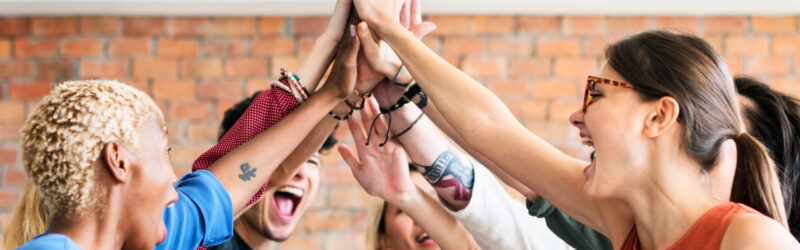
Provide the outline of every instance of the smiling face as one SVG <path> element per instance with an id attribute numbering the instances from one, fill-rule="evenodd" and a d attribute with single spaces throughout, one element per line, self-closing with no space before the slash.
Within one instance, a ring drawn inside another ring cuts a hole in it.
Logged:
<path id="1" fill-rule="evenodd" d="M 385 229 L 385 233 L 379 234 L 380 244 L 381 249 L 405 250 L 418 249 L 427 249 L 431 250 L 440 249 L 437 243 L 432 240 L 424 230 L 421 229 L 413 220 L 413 219 L 396 206 L 386 202 L 383 217 Z M 420 173 L 416 171 L 411 171 L 411 177 L 415 184 L 428 194 L 432 196 L 436 196 L 435 191 L 432 186 L 428 183 Z"/>
<path id="2" fill-rule="evenodd" d="M 300 219 L 314 200 L 318 191 L 320 162 L 319 153 L 315 153 L 310 159 L 301 166 L 290 176 L 281 176 L 281 172 L 277 171 L 272 177 L 264 192 L 263 198 L 244 213 L 241 218 L 248 226 L 256 231 L 265 238 L 275 241 L 284 241 L 291 235 Z"/>
<path id="3" fill-rule="evenodd" d="M 588 106 L 585 113 L 578 110 L 570 116 L 571 123 L 579 129 L 583 144 L 594 148 L 590 163 L 584 170 L 586 181 L 584 190 L 588 198 L 596 198 L 616 196 L 629 186 L 633 175 L 642 173 L 642 166 L 646 164 L 645 138 L 642 133 L 647 115 L 651 108 L 646 102 L 642 101 L 637 92 L 631 89 L 602 84 L 596 84 L 593 90 L 589 92 L 593 99 L 592 103 Z M 628 82 L 608 66 L 604 65 L 596 76 L 606 79 L 622 82 Z"/>
<path id="4" fill-rule="evenodd" d="M 131 154 L 130 179 L 125 197 L 124 215 L 121 225 L 128 225 L 129 239 L 125 243 L 125 248 L 151 248 L 165 239 L 167 232 L 163 217 L 165 207 L 170 206 L 178 200 L 178 195 L 174 187 L 177 180 L 172 168 L 169 157 L 169 147 L 167 141 L 166 130 L 163 120 L 145 122 L 139 130 L 141 145 Z"/>

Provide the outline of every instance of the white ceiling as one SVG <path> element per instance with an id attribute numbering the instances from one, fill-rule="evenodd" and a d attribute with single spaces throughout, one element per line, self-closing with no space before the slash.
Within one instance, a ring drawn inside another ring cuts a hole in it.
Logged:
<path id="1" fill-rule="evenodd" d="M 800 15 L 800 0 L 680 0 L 500 0 L 424 0 L 423 7 L 425 14 L 540 15 L 761 15 Z M 0 0 L 0 16 L 27 15 L 168 15 L 189 16 L 271 15 L 280 16 L 329 15 L 335 0 L 155 0 Z"/>

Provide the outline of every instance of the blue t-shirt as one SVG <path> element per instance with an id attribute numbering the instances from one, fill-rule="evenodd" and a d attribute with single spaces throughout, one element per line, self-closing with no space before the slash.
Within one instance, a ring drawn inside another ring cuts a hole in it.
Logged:
<path id="1" fill-rule="evenodd" d="M 164 209 L 164 219 L 167 229 L 167 238 L 160 244 L 155 246 L 155 249 L 193 249 L 199 246 L 217 245 L 226 241 L 233 235 L 233 222 L 232 203 L 229 195 L 223 186 L 213 174 L 205 170 L 200 170 L 183 176 L 175 187 L 180 199 L 171 207 Z M 33 249 L 81 249 L 73 241 L 64 235 L 56 234 L 43 234 L 33 239 L 24 245 L 18 248 L 22 250 Z"/>

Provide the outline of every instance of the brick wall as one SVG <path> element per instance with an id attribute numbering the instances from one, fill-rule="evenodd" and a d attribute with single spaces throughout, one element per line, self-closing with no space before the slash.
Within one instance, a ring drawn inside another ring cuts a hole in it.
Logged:
<path id="1" fill-rule="evenodd" d="M 238 17 L 234 18 L 112 17 L 28 17 L 22 18 L 0 18 L 0 223 L 7 224 L 26 181 L 18 157 L 19 131 L 26 115 L 55 82 L 73 79 L 112 78 L 126 82 L 152 95 L 167 117 L 173 151 L 172 158 L 178 174 L 187 172 L 195 158 L 214 143 L 222 113 L 235 102 L 266 86 L 282 66 L 295 67 L 328 21 L 326 17 Z M 445 58 L 482 82 L 501 97 L 527 127 L 568 153 L 576 156 L 586 154 L 579 145 L 576 131 L 568 125 L 567 116 L 580 106 L 584 77 L 599 67 L 604 45 L 630 33 L 652 28 L 671 28 L 698 34 L 705 38 L 723 54 L 732 72 L 752 74 L 770 82 L 775 88 L 800 95 L 800 17 L 602 17 L 433 16 L 428 18 L 439 26 L 438 30 L 423 41 Z M 323 158 L 321 194 L 291 239 L 280 245 L 279 249 L 363 249 L 365 193 L 357 186 L 348 169 L 335 153 Z M 337 137 L 349 140 L 349 134 L 341 127 Z"/>

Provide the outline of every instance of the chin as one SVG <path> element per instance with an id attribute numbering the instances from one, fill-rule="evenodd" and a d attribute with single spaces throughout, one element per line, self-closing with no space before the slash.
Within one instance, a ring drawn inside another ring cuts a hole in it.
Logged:
<path id="1" fill-rule="evenodd" d="M 272 241 L 278 242 L 282 242 L 287 240 L 291 235 L 293 231 L 294 227 L 293 225 L 290 229 L 280 229 L 275 231 L 267 232 L 264 234 L 265 238 L 266 238 Z"/>

